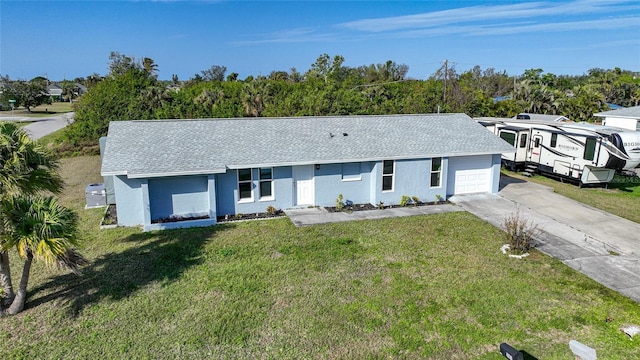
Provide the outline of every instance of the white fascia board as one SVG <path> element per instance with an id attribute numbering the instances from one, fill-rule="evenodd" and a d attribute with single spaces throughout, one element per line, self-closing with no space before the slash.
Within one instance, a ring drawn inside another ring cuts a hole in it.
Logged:
<path id="1" fill-rule="evenodd" d="M 131 179 L 146 178 L 170 177 L 175 176 L 201 175 L 207 175 L 225 173 L 226 169 L 222 170 L 218 170 L 198 171 L 185 171 L 173 172 L 151 173 L 143 173 L 129 174 L 127 177 Z"/>
<path id="2" fill-rule="evenodd" d="M 125 171 L 102 171 L 101 174 L 101 176 L 114 176 L 127 175 L 127 172 Z"/>
<path id="3" fill-rule="evenodd" d="M 299 162 L 268 163 L 256 164 L 236 164 L 226 166 L 231 170 L 254 168 L 280 167 L 287 166 L 314 165 L 321 165 L 341 163 L 368 162 L 378 162 L 384 160 L 401 160 L 424 159 L 439 157 L 455 157 L 481 155 L 498 155 L 506 153 L 516 153 L 515 147 L 501 151 L 470 152 L 458 153 L 445 153 L 429 154 L 406 156 L 393 156 L 385 157 L 349 159 L 323 160 Z"/>

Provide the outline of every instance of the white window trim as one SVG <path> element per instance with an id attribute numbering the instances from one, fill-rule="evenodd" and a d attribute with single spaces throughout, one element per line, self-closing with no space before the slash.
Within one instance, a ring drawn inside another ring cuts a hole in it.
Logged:
<path id="1" fill-rule="evenodd" d="M 239 172 L 242 170 L 248 170 L 246 169 L 238 169 L 237 172 L 237 179 L 236 177 L 238 188 L 237 186 L 238 190 L 237 196 L 238 196 L 237 202 L 240 203 L 250 203 L 255 202 L 254 197 L 254 191 L 253 186 L 254 188 L 253 175 L 253 169 L 249 169 L 251 175 L 251 179 L 249 180 L 245 180 L 241 181 L 240 178 Z M 240 184 L 243 183 L 249 183 L 251 187 L 251 197 L 249 198 L 240 198 Z"/>
<path id="2" fill-rule="evenodd" d="M 273 168 L 267 168 L 271 170 L 271 179 L 266 179 L 264 180 L 260 179 L 260 170 L 263 169 L 268 169 L 266 168 L 259 168 L 258 171 L 259 174 L 258 179 L 258 187 L 259 197 L 258 201 L 260 202 L 265 201 L 274 201 L 275 199 L 274 175 L 274 171 Z M 266 181 L 269 181 L 271 184 L 271 195 L 269 196 L 262 196 L 261 191 L 261 183 Z"/>
<path id="3" fill-rule="evenodd" d="M 442 186 L 442 176 L 443 158 L 439 156 L 440 162 L 440 169 L 436 171 L 433 170 L 433 159 L 439 159 L 437 158 L 433 158 L 431 159 L 430 170 L 430 176 L 429 178 L 430 188 L 434 189 L 437 188 L 441 188 Z M 431 183 L 431 176 L 435 173 L 439 173 L 439 184 L 436 186 L 432 186 Z"/>
<path id="4" fill-rule="evenodd" d="M 395 160 L 386 160 L 387 161 L 392 161 L 393 165 L 393 172 L 390 174 L 384 174 L 384 164 L 385 160 L 384 160 L 382 162 L 382 174 L 381 181 L 382 179 L 381 186 L 381 192 L 384 193 L 389 193 L 394 192 L 395 188 L 395 173 L 396 167 Z M 391 185 L 391 189 L 387 190 L 382 189 L 382 186 L 384 186 L 384 177 L 386 176 L 391 176 L 392 180 Z"/>

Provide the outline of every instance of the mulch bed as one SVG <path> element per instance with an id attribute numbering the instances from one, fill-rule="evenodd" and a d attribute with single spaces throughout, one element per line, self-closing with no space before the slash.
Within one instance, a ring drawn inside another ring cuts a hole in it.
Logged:
<path id="1" fill-rule="evenodd" d="M 408 208 L 412 207 L 423 206 L 450 204 L 448 200 L 444 201 L 426 202 L 420 202 L 416 204 L 412 203 L 405 206 L 397 205 L 386 205 L 382 208 L 375 205 L 369 204 L 356 204 L 348 206 L 346 204 L 340 211 L 335 207 L 324 207 L 329 212 L 351 212 L 356 211 L 377 210 L 406 207 Z"/>
<path id="2" fill-rule="evenodd" d="M 219 223 L 239 221 L 264 219 L 275 218 L 285 216 L 284 211 L 278 210 L 273 213 L 262 212 L 260 213 L 253 213 L 243 214 L 229 215 L 217 216 L 217 222 Z"/>
<path id="3" fill-rule="evenodd" d="M 107 208 L 101 224 L 102 225 L 117 225 L 117 209 L 115 204 L 109 204 Z"/>
<path id="4" fill-rule="evenodd" d="M 194 220 L 208 219 L 211 218 L 207 215 L 203 216 L 193 216 L 189 217 L 183 216 L 176 216 L 164 218 L 157 219 L 151 221 L 152 224 L 159 223 L 168 223 L 185 221 Z"/>

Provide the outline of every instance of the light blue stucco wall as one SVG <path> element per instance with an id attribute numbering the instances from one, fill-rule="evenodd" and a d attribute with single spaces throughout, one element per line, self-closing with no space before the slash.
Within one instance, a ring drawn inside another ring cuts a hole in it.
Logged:
<path id="1" fill-rule="evenodd" d="M 496 154 L 492 155 L 492 172 L 491 193 L 496 194 L 499 192 L 500 175 L 501 165 L 501 155 L 499 154 Z"/>
<path id="2" fill-rule="evenodd" d="M 342 193 L 344 201 L 351 201 L 355 204 L 370 203 L 370 190 L 371 173 L 374 163 L 368 162 L 358 163 L 360 168 L 360 180 L 343 180 L 343 164 L 323 164 L 315 169 L 315 205 L 322 206 L 334 206 L 338 195 Z"/>
<path id="3" fill-rule="evenodd" d="M 175 177 L 155 178 L 148 180 L 150 211 L 150 217 L 152 221 L 173 216 L 196 216 L 209 215 L 209 207 L 208 180 L 207 176 L 179 176 Z"/>
<path id="4" fill-rule="evenodd" d="M 442 166 L 440 186 L 431 188 L 430 184 L 431 170 L 431 158 L 425 159 L 398 160 L 394 162 L 394 183 L 392 191 L 382 191 L 382 162 L 376 163 L 372 172 L 373 177 L 378 181 L 372 182 L 371 194 L 373 194 L 371 203 L 376 204 L 381 201 L 386 205 L 398 205 L 403 195 L 411 197 L 416 196 L 423 202 L 430 202 L 438 200 L 436 194 L 444 198 L 446 197 L 448 158 L 442 158 Z"/>
<path id="5" fill-rule="evenodd" d="M 187 176 L 145 179 L 129 179 L 124 176 L 114 176 L 114 185 L 118 210 L 118 224 L 125 226 L 144 225 L 144 230 L 210 225 L 216 223 L 216 215 L 265 212 L 269 205 L 279 209 L 287 209 L 294 206 L 293 170 L 290 166 L 273 168 L 273 199 L 259 199 L 259 169 L 253 169 L 253 200 L 239 202 L 237 171 L 229 169 L 226 173 L 206 176 Z M 386 205 L 394 205 L 399 203 L 403 195 L 414 196 L 425 202 L 436 201 L 438 195 L 444 197 L 448 194 L 447 187 L 452 182 L 447 179 L 449 171 L 449 158 L 442 158 L 441 182 L 440 187 L 431 188 L 430 184 L 431 166 L 431 158 L 426 159 L 398 160 L 394 161 L 394 185 L 392 191 L 382 191 L 382 161 L 360 163 L 360 180 L 344 181 L 342 164 L 323 164 L 314 169 L 315 205 L 322 206 L 334 206 L 338 194 L 343 194 L 345 201 L 349 200 L 356 204 L 361 203 L 378 204 L 381 200 Z M 152 224 L 152 220 L 173 215 L 202 215 L 207 213 L 211 219 L 189 221 L 174 223 Z M 497 194 L 499 187 L 501 154 L 491 155 L 491 191 Z"/>
<path id="6" fill-rule="evenodd" d="M 226 173 L 217 175 L 217 187 L 216 191 L 217 205 L 217 214 L 222 215 L 246 214 L 250 213 L 265 212 L 268 206 L 272 206 L 277 209 L 286 209 L 293 206 L 293 190 L 292 169 L 290 166 L 273 168 L 273 199 L 266 200 L 259 198 L 259 169 L 252 169 L 252 180 L 253 201 L 244 200 L 239 202 L 237 170 L 228 170 Z"/>
<path id="7" fill-rule="evenodd" d="M 118 220 L 118 225 L 125 226 L 135 226 L 144 224 L 144 204 L 142 190 L 142 182 L 147 180 L 137 179 L 129 179 L 125 176 L 114 176 L 114 187 L 117 206 Z"/>

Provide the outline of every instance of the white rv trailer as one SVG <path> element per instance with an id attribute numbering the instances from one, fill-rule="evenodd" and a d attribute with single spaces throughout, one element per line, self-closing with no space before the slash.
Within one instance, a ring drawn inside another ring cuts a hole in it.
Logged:
<path id="1" fill-rule="evenodd" d="M 502 159 L 505 166 L 512 169 L 520 169 L 526 166 L 533 167 L 540 172 L 574 180 L 581 184 L 607 183 L 611 181 L 616 171 L 630 170 L 640 166 L 640 132 L 588 124 L 571 122 L 564 119 L 539 119 L 475 118 L 479 123 L 517 148 L 515 153 L 503 154 Z"/>

